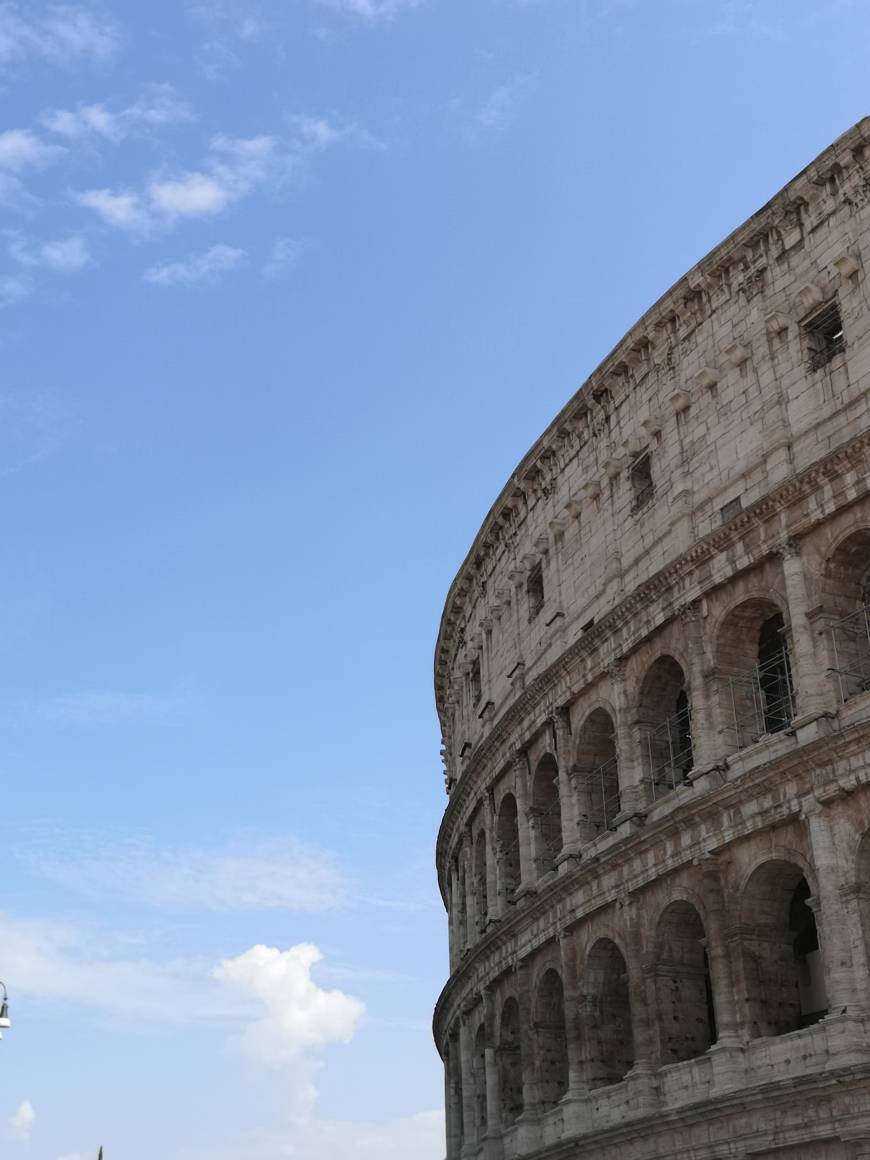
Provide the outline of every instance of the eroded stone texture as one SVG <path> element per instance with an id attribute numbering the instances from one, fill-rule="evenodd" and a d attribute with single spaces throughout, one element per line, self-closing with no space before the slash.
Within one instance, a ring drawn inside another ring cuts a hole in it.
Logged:
<path id="1" fill-rule="evenodd" d="M 745 1160 L 870 1160 L 870 321 L 864 266 L 870 259 L 870 120 L 854 127 L 666 294 L 594 373 L 528 453 L 496 501 L 449 593 L 436 648 L 436 690 L 449 801 L 438 839 L 438 877 L 450 918 L 450 977 L 435 1010 L 434 1032 L 446 1069 L 449 1160 L 544 1156 L 569 1160 Z"/>

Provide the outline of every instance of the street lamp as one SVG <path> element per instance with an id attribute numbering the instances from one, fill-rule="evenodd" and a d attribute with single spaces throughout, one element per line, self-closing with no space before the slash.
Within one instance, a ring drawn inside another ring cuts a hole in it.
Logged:
<path id="1" fill-rule="evenodd" d="M 5 983 L 0 980 L 0 988 L 2 988 L 2 1003 L 0 1003 L 0 1038 L 2 1038 L 2 1032 L 11 1026 L 11 1022 L 9 1015 L 8 995 Z"/>

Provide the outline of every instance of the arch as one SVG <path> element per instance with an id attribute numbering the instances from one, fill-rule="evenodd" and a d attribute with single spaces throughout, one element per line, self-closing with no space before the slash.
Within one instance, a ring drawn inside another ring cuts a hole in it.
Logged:
<path id="1" fill-rule="evenodd" d="M 588 827 L 590 837 L 611 827 L 621 808 L 615 725 L 611 714 L 603 707 L 596 707 L 585 719 L 579 731 L 574 772 L 577 784 L 582 822 Z"/>
<path id="2" fill-rule="evenodd" d="M 486 1094 L 486 1041 L 485 1024 L 481 1021 L 473 1041 L 471 1068 L 472 1100 L 475 1136 L 479 1140 L 486 1133 L 488 1124 Z"/>
<path id="3" fill-rule="evenodd" d="M 501 1121 L 504 1126 L 510 1125 L 522 1114 L 524 1107 L 523 1084 L 523 1065 L 520 1034 L 520 1014 L 518 1001 L 510 996 L 503 1004 L 500 1021 L 497 1054 L 501 1110 Z"/>
<path id="4" fill-rule="evenodd" d="M 532 815 L 535 819 L 535 844 L 534 855 L 538 878 L 553 870 L 563 844 L 561 807 L 558 783 L 558 766 L 554 755 L 547 753 L 538 761 L 533 778 L 531 799 Z"/>
<path id="5" fill-rule="evenodd" d="M 715 1016 L 704 926 L 697 909 L 688 901 L 681 899 L 670 903 L 659 918 L 656 936 L 656 964 L 655 973 L 657 1008 L 662 1064 L 668 1064 L 691 1059 L 706 1052 L 716 1039 Z"/>
<path id="6" fill-rule="evenodd" d="M 824 976 L 814 912 L 808 902 L 811 898 L 811 890 L 802 867 L 786 859 L 774 858 L 764 862 L 753 871 L 744 888 L 741 901 L 743 969 L 746 984 L 747 1024 L 752 1038 L 787 1034 L 819 1020 L 827 1011 Z"/>
<path id="7" fill-rule="evenodd" d="M 729 610 L 720 622 L 716 638 L 716 664 L 720 674 L 719 685 L 720 710 L 731 752 L 739 750 L 758 741 L 763 736 L 785 730 L 795 715 L 796 705 L 783 607 L 768 596 L 755 595 L 743 600 Z"/>
<path id="8" fill-rule="evenodd" d="M 618 946 L 609 938 L 599 938 L 592 947 L 587 959 L 585 973 L 585 997 L 587 1040 L 587 1080 L 589 1088 L 597 1088 L 620 1082 L 633 1066 L 633 1038 L 627 964 Z"/>
<path id="9" fill-rule="evenodd" d="M 497 819 L 496 828 L 499 856 L 499 892 L 504 902 L 510 901 L 521 883 L 521 868 L 519 846 L 518 812 L 516 799 L 511 793 L 507 793 L 501 798 Z"/>
<path id="10" fill-rule="evenodd" d="M 488 900 L 486 832 L 482 828 L 476 838 L 474 848 L 474 885 L 476 904 L 478 933 L 483 934 L 486 929 L 488 914 Z"/>
<path id="11" fill-rule="evenodd" d="M 545 1111 L 555 1107 L 568 1090 L 569 1079 L 564 994 L 561 977 L 554 968 L 548 968 L 537 984 L 535 1002 L 535 1055 L 537 1063 L 537 1096 L 540 1110 Z"/>
<path id="12" fill-rule="evenodd" d="M 830 630 L 832 666 L 844 701 L 870 689 L 870 528 L 855 529 L 839 540 L 826 561 L 822 581 L 824 607 L 835 618 Z"/>
<path id="13" fill-rule="evenodd" d="M 638 718 L 641 725 L 646 772 L 654 798 L 671 791 L 684 782 L 693 765 L 691 709 L 684 669 L 671 654 L 662 654 L 651 664 L 641 684 L 638 699 Z"/>

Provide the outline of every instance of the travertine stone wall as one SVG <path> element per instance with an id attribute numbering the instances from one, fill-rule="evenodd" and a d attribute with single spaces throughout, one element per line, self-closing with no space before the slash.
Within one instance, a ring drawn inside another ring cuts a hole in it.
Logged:
<path id="1" fill-rule="evenodd" d="M 435 1010 L 435 1038 L 445 1063 L 449 1158 L 537 1156 L 631 1160 L 766 1157 L 838 1160 L 870 1156 L 870 324 L 865 268 L 870 259 L 870 120 L 856 125 L 664 296 L 600 366 L 529 452 L 492 508 L 449 593 L 436 650 L 436 690 L 449 801 L 437 843 L 438 876 L 449 917 L 451 975 Z"/>

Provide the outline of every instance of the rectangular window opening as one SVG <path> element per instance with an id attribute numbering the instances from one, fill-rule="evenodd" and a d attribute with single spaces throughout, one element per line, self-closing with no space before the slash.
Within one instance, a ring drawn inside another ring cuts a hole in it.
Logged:
<path id="1" fill-rule="evenodd" d="M 527 579 L 526 588 L 529 610 L 529 621 L 536 617 L 543 607 L 545 598 L 542 566 L 539 562 L 532 570 Z"/>
<path id="2" fill-rule="evenodd" d="M 817 370 L 831 362 L 837 355 L 845 351 L 846 343 L 842 318 L 838 302 L 834 299 L 823 307 L 802 324 L 806 336 L 808 353 L 808 365 L 810 370 Z"/>
<path id="3" fill-rule="evenodd" d="M 648 504 L 654 495 L 654 488 L 651 471 L 651 464 L 649 452 L 644 452 L 635 459 L 630 469 L 630 477 L 633 494 L 632 512 L 636 512 Z"/>
<path id="4" fill-rule="evenodd" d="M 472 704 L 475 708 L 480 702 L 482 695 L 481 661 L 479 657 L 474 660 L 470 675 Z"/>

